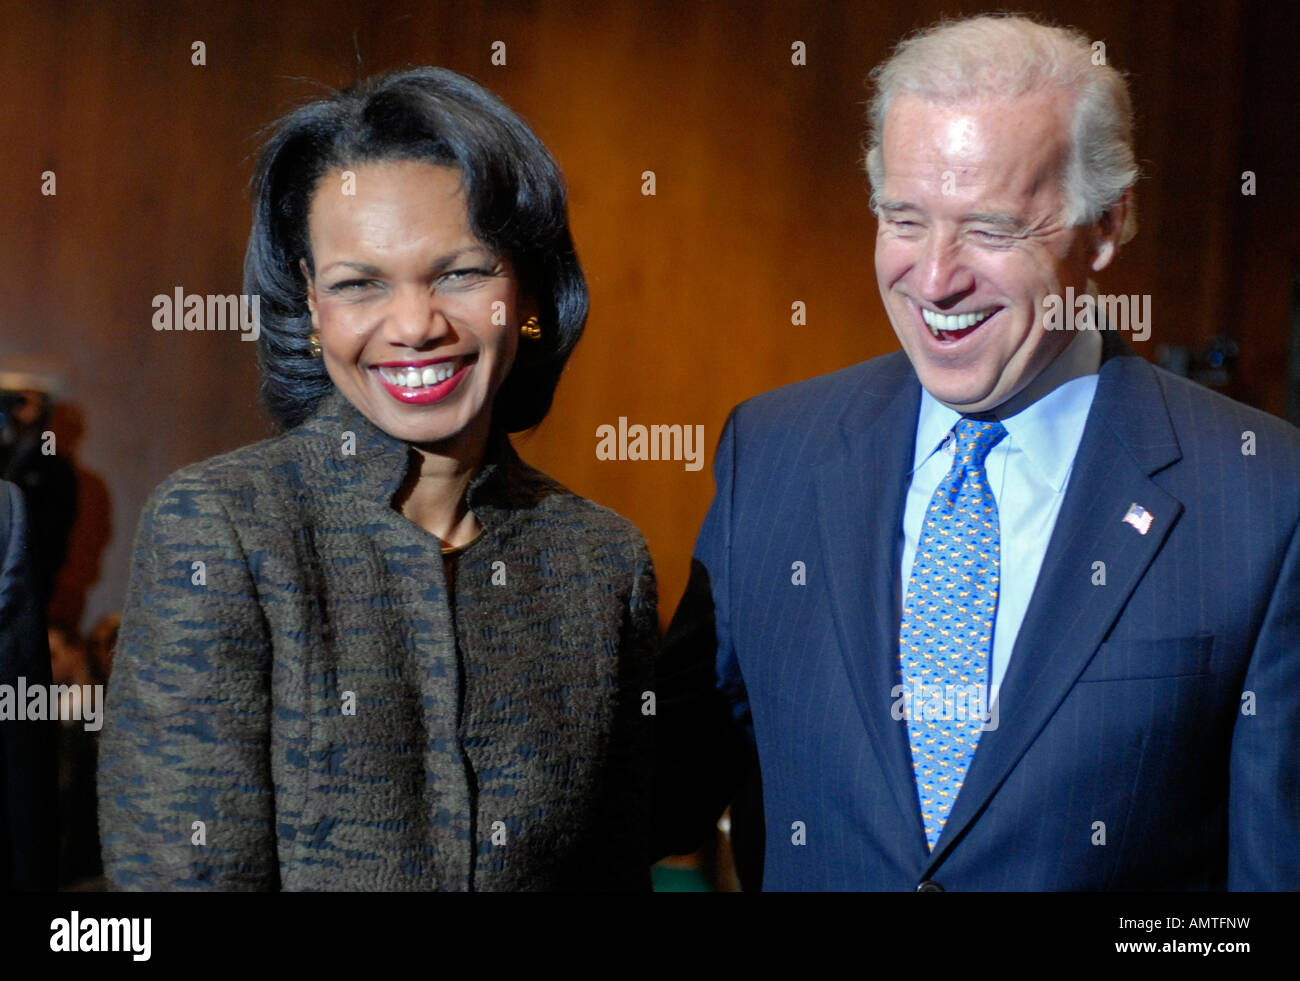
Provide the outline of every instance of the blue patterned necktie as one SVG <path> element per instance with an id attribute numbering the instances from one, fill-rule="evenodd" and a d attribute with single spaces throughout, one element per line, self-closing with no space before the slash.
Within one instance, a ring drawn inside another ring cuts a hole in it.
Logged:
<path id="1" fill-rule="evenodd" d="M 965 778 L 983 723 L 976 708 L 975 685 L 987 686 L 999 586 L 1000 542 L 998 510 L 983 466 L 989 451 L 1007 432 L 1000 422 L 962 418 L 955 427 L 956 449 L 951 468 L 934 493 L 926 511 L 907 588 L 900 628 L 900 673 L 904 691 L 911 694 L 907 722 L 915 777 L 927 840 L 933 850 Z"/>

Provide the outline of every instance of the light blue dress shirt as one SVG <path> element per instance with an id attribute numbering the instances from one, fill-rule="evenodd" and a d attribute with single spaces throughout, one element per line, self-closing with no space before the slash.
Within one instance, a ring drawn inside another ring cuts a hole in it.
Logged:
<path id="1" fill-rule="evenodd" d="M 1096 331 L 1081 331 L 1064 351 L 1021 393 L 991 411 L 1008 432 L 990 452 L 984 465 L 999 512 L 1001 561 L 998 605 L 995 620 L 987 705 L 995 701 L 1035 586 L 1065 493 L 1097 385 L 1101 356 L 1101 335 Z M 904 511 L 901 585 L 905 597 L 926 508 L 939 484 L 952 466 L 955 441 L 952 430 L 961 415 L 938 401 L 922 389 L 913 468 Z"/>

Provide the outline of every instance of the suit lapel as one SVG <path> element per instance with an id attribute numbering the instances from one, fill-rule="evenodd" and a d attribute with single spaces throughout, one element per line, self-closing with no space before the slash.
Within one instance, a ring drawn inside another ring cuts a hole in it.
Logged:
<path id="1" fill-rule="evenodd" d="M 938 864 L 1008 775 L 1066 696 L 1102 641 L 1181 514 L 1183 505 L 1149 478 L 1181 456 L 1153 369 L 1130 351 L 1117 350 L 1109 344 L 1064 501 L 998 697 L 998 728 L 982 734 L 965 781 L 926 870 Z M 1122 519 L 1134 502 L 1155 516 L 1146 535 Z M 1092 585 L 1093 563 L 1106 556 L 1106 586 Z"/>
<path id="2" fill-rule="evenodd" d="M 904 494 L 912 462 L 921 388 L 901 351 L 883 375 L 873 379 L 869 390 L 855 393 L 829 453 L 817 466 L 816 481 L 822 550 L 827 560 L 827 581 L 840 650 L 870 741 L 904 820 L 915 822 L 919 836 L 924 834 L 916 798 L 905 729 L 891 718 L 891 692 L 897 681 L 897 652 L 899 613 L 897 590 Z"/>

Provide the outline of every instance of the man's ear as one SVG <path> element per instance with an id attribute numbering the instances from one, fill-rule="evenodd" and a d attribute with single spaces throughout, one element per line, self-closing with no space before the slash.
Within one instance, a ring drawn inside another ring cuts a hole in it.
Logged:
<path id="1" fill-rule="evenodd" d="M 306 293 L 307 303 L 313 327 L 314 329 L 317 324 L 316 296 L 313 278 L 308 268 L 305 258 L 300 258 L 299 264 L 299 268 L 306 285 Z"/>
<path id="2" fill-rule="evenodd" d="M 1112 263 L 1121 243 L 1130 205 L 1131 207 L 1131 189 L 1125 191 L 1121 197 L 1106 210 L 1093 228 L 1093 241 L 1090 267 L 1093 272 L 1100 272 Z"/>

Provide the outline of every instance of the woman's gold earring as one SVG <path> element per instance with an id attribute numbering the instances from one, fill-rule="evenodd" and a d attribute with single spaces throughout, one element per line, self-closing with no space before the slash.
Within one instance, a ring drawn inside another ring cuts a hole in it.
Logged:
<path id="1" fill-rule="evenodd" d="M 322 356 L 322 348 L 320 344 L 318 335 L 313 331 L 309 336 L 309 341 L 311 348 L 311 357 L 318 358 Z"/>
<path id="2" fill-rule="evenodd" d="M 520 331 L 522 337 L 529 340 L 537 340 L 541 338 L 542 334 L 542 330 L 539 323 L 538 317 L 534 315 L 530 317 L 521 324 Z"/>

